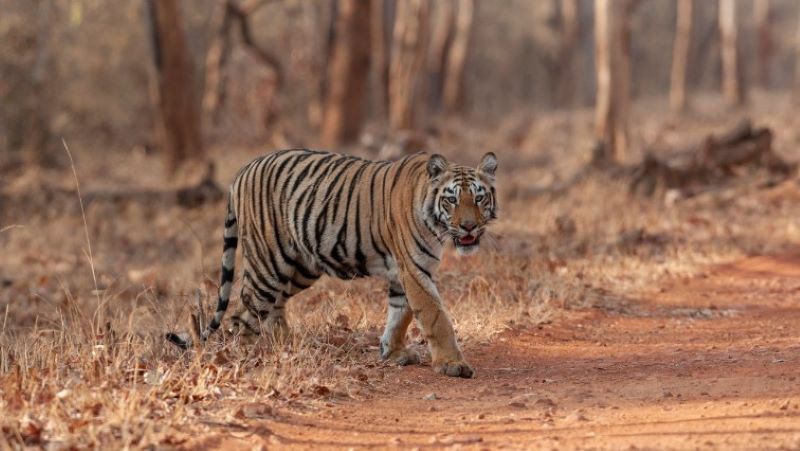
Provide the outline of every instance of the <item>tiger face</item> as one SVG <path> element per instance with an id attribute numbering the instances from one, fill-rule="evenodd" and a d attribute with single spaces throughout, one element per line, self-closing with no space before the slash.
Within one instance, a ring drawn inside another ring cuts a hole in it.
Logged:
<path id="1" fill-rule="evenodd" d="M 477 251 L 481 238 L 490 222 L 496 218 L 497 203 L 494 184 L 497 161 L 493 152 L 485 154 L 477 168 L 453 165 L 440 155 L 435 154 L 430 157 L 426 168 L 430 179 L 428 212 L 439 229 L 442 236 L 448 236 L 452 239 L 459 254 L 470 255 Z"/>

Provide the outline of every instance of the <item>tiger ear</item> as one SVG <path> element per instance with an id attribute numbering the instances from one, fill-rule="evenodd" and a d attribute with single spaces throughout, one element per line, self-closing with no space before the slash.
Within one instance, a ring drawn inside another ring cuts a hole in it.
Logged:
<path id="1" fill-rule="evenodd" d="M 431 179 L 434 179 L 443 173 L 446 169 L 448 164 L 446 159 L 442 156 L 438 154 L 433 154 L 430 158 L 427 165 L 427 171 Z"/>
<path id="2" fill-rule="evenodd" d="M 487 152 L 483 157 L 480 163 L 477 168 L 477 170 L 491 177 L 494 177 L 497 166 L 497 160 L 495 154 L 492 152 Z"/>

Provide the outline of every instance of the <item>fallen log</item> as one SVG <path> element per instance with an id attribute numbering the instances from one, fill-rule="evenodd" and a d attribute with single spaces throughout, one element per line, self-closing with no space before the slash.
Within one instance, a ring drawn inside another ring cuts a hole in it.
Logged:
<path id="1" fill-rule="evenodd" d="M 129 188 L 89 190 L 82 195 L 83 206 L 89 211 L 95 208 L 118 210 L 132 205 L 143 206 L 154 211 L 175 206 L 187 209 L 193 209 L 218 202 L 224 198 L 225 192 L 214 180 L 214 165 L 210 162 L 206 173 L 197 183 L 178 189 L 143 189 Z M 72 189 L 43 186 L 38 189 L 21 192 L 10 192 L 0 189 L 0 224 L 20 222 L 22 218 L 36 217 L 50 219 L 65 215 L 80 214 L 79 205 L 76 192 Z"/>
<path id="2" fill-rule="evenodd" d="M 744 170 L 762 169 L 778 177 L 787 178 L 795 171 L 796 165 L 785 161 L 772 150 L 772 131 L 766 127 L 754 127 L 750 121 L 745 119 L 728 131 L 719 135 L 708 135 L 698 143 L 686 149 L 661 157 L 655 155 L 651 152 L 647 152 L 643 161 L 631 169 L 630 191 L 650 196 L 661 189 L 676 189 L 689 190 L 721 182 Z"/>

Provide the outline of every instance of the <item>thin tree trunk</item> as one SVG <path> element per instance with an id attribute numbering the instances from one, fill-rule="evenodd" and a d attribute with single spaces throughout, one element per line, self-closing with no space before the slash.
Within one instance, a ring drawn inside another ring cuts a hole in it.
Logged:
<path id="1" fill-rule="evenodd" d="M 597 89 L 595 111 L 595 139 L 599 144 L 601 155 L 596 155 L 596 157 L 604 160 L 612 158 L 614 145 L 614 134 L 609 132 L 614 126 L 613 121 L 611 53 L 612 53 L 610 32 L 611 24 L 611 0 L 595 0 L 594 9 L 595 55 L 597 82 Z"/>
<path id="2" fill-rule="evenodd" d="M 358 0 L 340 0 L 336 17 L 334 40 L 328 74 L 328 88 L 324 105 L 322 132 L 322 142 L 327 148 L 354 141 L 358 137 L 363 121 L 366 87 L 369 73 L 370 47 L 370 2 L 362 2 Z"/>
<path id="3" fill-rule="evenodd" d="M 615 135 L 614 141 L 615 145 L 614 155 L 617 162 L 623 161 L 629 153 L 629 131 L 628 127 L 630 112 L 631 48 L 630 17 L 634 8 L 638 4 L 638 0 L 614 0 L 614 6 L 619 9 L 615 10 L 614 36 L 613 91 L 613 99 L 615 114 L 615 118 L 613 131 Z"/>
<path id="4" fill-rule="evenodd" d="M 736 7 L 735 0 L 719 0 L 719 25 L 721 40 L 722 78 L 722 87 L 723 95 L 730 104 L 736 106 L 740 105 L 744 103 L 744 92 L 738 58 L 737 39 Z"/>
<path id="5" fill-rule="evenodd" d="M 444 82 L 448 56 L 454 33 L 456 0 L 442 0 L 435 3 L 432 25 L 432 32 L 427 60 L 428 84 L 428 94 L 431 108 L 439 108 L 442 100 Z"/>
<path id="6" fill-rule="evenodd" d="M 687 99 L 686 93 L 688 62 L 688 58 L 691 39 L 692 27 L 693 0 L 678 0 L 676 16 L 676 31 L 673 50 L 673 55 L 670 92 L 669 100 L 671 109 L 675 112 L 681 112 L 686 109 Z"/>
<path id="7" fill-rule="evenodd" d="M 182 163 L 190 159 L 203 159 L 204 151 L 201 137 L 198 102 L 194 94 L 194 80 L 192 63 L 183 32 L 180 14 L 180 0 L 149 0 L 148 4 L 152 23 L 152 40 L 158 79 L 158 90 L 160 119 L 163 125 L 163 147 L 166 157 L 166 169 L 172 175 Z"/>
<path id="8" fill-rule="evenodd" d="M 50 37 L 52 30 L 52 6 L 49 2 L 43 1 L 38 3 L 37 13 L 36 56 L 31 76 L 33 92 L 33 101 L 31 107 L 29 121 L 27 125 L 26 149 L 29 161 L 39 164 L 48 163 L 48 149 L 53 137 L 49 119 L 47 93 L 47 75 L 51 69 L 51 48 Z"/>
<path id="9" fill-rule="evenodd" d="M 754 20 L 757 37 L 757 50 L 758 64 L 757 73 L 759 86 L 764 89 L 769 88 L 770 78 L 770 64 L 773 50 L 770 19 L 770 0 L 754 0 L 753 7 Z"/>
<path id="10" fill-rule="evenodd" d="M 597 144 L 594 156 L 594 162 L 604 164 L 621 162 L 628 154 L 628 132 L 630 69 L 630 35 L 628 17 L 636 3 L 629 0 L 595 0 L 595 57 L 597 68 L 597 99 L 595 113 L 595 136 Z"/>
<path id="11" fill-rule="evenodd" d="M 443 90 L 443 98 L 445 110 L 451 113 L 459 111 L 463 108 L 464 94 L 463 90 L 464 74 L 464 69 L 470 44 L 470 39 L 474 15 L 474 0 L 458 0 L 456 20 L 452 44 L 447 61 Z"/>
<path id="12" fill-rule="evenodd" d="M 268 2 L 263 0 L 254 0 L 237 3 L 232 0 L 218 0 L 212 15 L 211 26 L 215 33 L 206 56 L 205 71 L 205 82 L 202 106 L 203 122 L 205 126 L 216 125 L 219 121 L 219 115 L 226 96 L 227 86 L 224 68 L 228 60 L 232 49 L 231 28 L 238 25 L 241 41 L 250 55 L 270 69 L 271 75 L 263 80 L 256 92 L 263 105 L 263 121 L 265 128 L 270 124 L 274 114 L 274 93 L 279 89 L 283 76 L 280 63 L 277 58 L 256 44 L 250 32 L 249 15 Z"/>
<path id="13" fill-rule="evenodd" d="M 226 84 L 225 79 L 224 67 L 229 57 L 231 44 L 230 30 L 232 18 L 226 1 L 216 1 L 211 19 L 211 28 L 215 32 L 207 52 L 205 64 L 205 85 L 202 103 L 203 117 L 203 124 L 207 127 L 217 123 L 221 105 L 224 101 Z"/>
<path id="14" fill-rule="evenodd" d="M 391 55 L 389 87 L 389 119 L 390 127 L 395 130 L 411 129 L 414 127 L 415 109 L 419 107 L 417 99 L 422 69 L 424 67 L 427 39 L 429 3 L 425 0 L 405 0 L 397 2 Z"/>
<path id="15" fill-rule="evenodd" d="M 579 29 L 578 5 L 577 0 L 561 0 L 561 12 L 562 38 L 560 56 L 560 63 L 557 100 L 558 105 L 562 107 L 572 107 L 574 103 L 575 97 L 574 93 L 576 85 L 575 81 L 574 58 L 575 50 L 578 43 Z"/>

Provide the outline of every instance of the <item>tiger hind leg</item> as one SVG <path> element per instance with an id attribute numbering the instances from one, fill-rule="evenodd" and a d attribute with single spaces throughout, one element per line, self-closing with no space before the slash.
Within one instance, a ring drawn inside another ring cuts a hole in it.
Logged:
<path id="1" fill-rule="evenodd" d="M 380 341 L 380 356 L 382 360 L 387 360 L 392 361 L 400 365 L 405 365 L 416 364 L 420 362 L 419 354 L 406 346 L 406 331 L 412 319 L 412 312 L 409 306 L 404 292 L 399 284 L 394 282 L 390 282 L 389 289 L 389 296 L 387 320 L 385 331 Z"/>
<path id="2" fill-rule="evenodd" d="M 232 317 L 234 333 L 244 338 L 256 338 L 261 335 L 267 335 L 277 339 L 286 339 L 290 334 L 290 329 L 285 317 L 285 305 L 291 297 L 313 284 L 318 277 L 314 274 L 294 272 L 289 276 L 289 281 L 281 292 L 273 294 L 257 287 L 250 275 L 246 271 L 242 292 L 242 305 Z"/>

